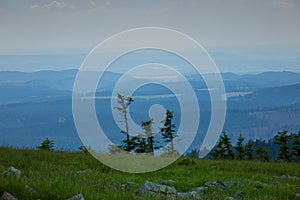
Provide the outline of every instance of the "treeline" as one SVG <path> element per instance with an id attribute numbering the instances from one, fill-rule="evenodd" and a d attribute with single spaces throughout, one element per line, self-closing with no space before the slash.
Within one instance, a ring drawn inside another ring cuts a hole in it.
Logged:
<path id="1" fill-rule="evenodd" d="M 297 134 L 290 134 L 285 130 L 278 132 L 276 136 L 268 141 L 260 140 L 249 140 L 246 144 L 244 137 L 240 135 L 236 144 L 232 145 L 229 137 L 225 131 L 221 136 L 219 141 L 207 157 L 211 159 L 257 160 L 264 161 L 276 160 L 289 162 L 292 161 L 299 161 L 300 149 L 300 132 Z M 155 139 L 152 130 L 153 119 L 141 122 L 141 126 L 145 133 L 140 133 L 136 136 L 130 137 L 128 123 L 127 119 L 128 109 L 129 106 L 133 101 L 132 97 L 128 97 L 118 94 L 118 101 L 119 107 L 115 107 L 120 113 L 125 124 L 125 130 L 120 130 L 126 137 L 118 147 L 114 145 L 110 147 L 110 153 L 120 152 L 120 149 L 132 153 L 150 153 L 154 155 L 154 150 L 163 148 L 165 154 L 173 154 L 178 153 L 174 148 L 174 138 L 176 137 L 175 130 L 175 124 L 172 123 L 173 115 L 172 111 L 167 110 L 165 120 L 162 121 L 161 135 L 164 141 L 169 144 L 165 147 L 158 145 L 159 141 Z M 184 156 L 188 156 L 198 158 L 200 154 L 199 150 L 194 150 Z"/>
<path id="2" fill-rule="evenodd" d="M 267 161 L 274 160 L 288 162 L 300 162 L 300 132 L 297 134 L 293 133 L 289 133 L 286 129 L 278 132 L 275 137 L 267 141 L 263 140 L 250 140 L 247 142 L 243 141 L 245 140 L 243 136 L 239 135 L 238 139 L 235 145 L 232 144 L 226 132 L 223 132 L 218 142 L 206 158 L 213 159 L 241 160 L 252 160 Z M 194 149 L 189 153 L 185 156 L 195 157 L 200 154 L 199 150 Z"/>
<path id="3" fill-rule="evenodd" d="M 250 140 L 246 142 L 243 136 L 239 135 L 237 143 L 233 145 L 227 133 L 224 131 L 216 145 L 206 157 L 206 158 L 211 159 L 245 160 L 253 160 L 266 161 L 275 160 L 289 162 L 296 162 L 300 161 L 300 131 L 298 134 L 290 133 L 286 130 L 284 130 L 277 133 L 275 137 L 267 141 L 263 140 Z M 152 131 L 153 119 L 149 119 L 141 122 L 141 127 L 144 133 L 139 133 L 134 136 L 129 133 L 128 116 L 128 108 L 134 100 L 132 98 L 118 94 L 118 102 L 119 106 L 114 108 L 118 110 L 126 128 L 120 132 L 126 137 L 122 140 L 120 145 L 111 145 L 109 148 L 109 153 L 113 154 L 118 153 L 123 151 L 131 153 L 148 153 L 154 155 L 154 150 L 163 149 L 162 153 L 159 155 L 180 155 L 174 148 L 174 138 L 176 138 L 176 125 L 172 122 L 173 118 L 173 112 L 169 110 L 166 111 L 165 119 L 161 121 L 162 125 L 160 132 L 163 141 L 156 140 Z M 46 150 L 54 150 L 54 141 L 47 138 L 36 148 Z M 196 149 L 192 149 L 194 150 L 184 155 L 188 157 L 199 158 L 201 152 Z M 79 150 L 87 154 L 90 149 L 88 147 L 80 146 Z M 164 142 L 165 145 L 159 145 L 160 142 Z"/>

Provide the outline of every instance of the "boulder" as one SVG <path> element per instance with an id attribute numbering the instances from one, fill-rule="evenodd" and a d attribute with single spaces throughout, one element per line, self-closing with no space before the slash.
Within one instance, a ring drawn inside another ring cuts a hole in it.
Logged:
<path id="1" fill-rule="evenodd" d="M 16 198 L 14 196 L 7 192 L 4 192 L 2 196 L 1 195 L 0 200 L 16 200 Z"/>
<path id="2" fill-rule="evenodd" d="M 82 194 L 80 193 L 76 195 L 67 199 L 68 200 L 84 200 L 84 198 Z"/>
<path id="3" fill-rule="evenodd" d="M 189 192 L 178 192 L 177 197 L 179 200 L 199 200 L 201 199 L 200 194 L 199 194 L 195 191 L 191 191 Z"/>
<path id="4" fill-rule="evenodd" d="M 168 199 L 176 199 L 177 197 L 177 192 L 175 188 L 170 186 L 163 185 L 147 181 L 145 181 L 142 186 L 140 186 L 136 193 L 136 194 L 140 195 L 151 196 L 164 197 Z"/>
<path id="5" fill-rule="evenodd" d="M 28 185 L 25 185 L 24 190 L 29 193 L 33 193 L 36 191 Z"/>
<path id="6" fill-rule="evenodd" d="M 300 181 L 300 177 L 287 175 L 288 176 L 285 175 L 281 175 L 283 176 L 274 176 L 274 178 L 283 179 L 281 180 L 289 179 L 293 180 Z"/>
<path id="7" fill-rule="evenodd" d="M 3 171 L 3 175 L 15 175 L 19 177 L 21 177 L 22 174 L 21 171 L 13 167 L 9 167 L 4 173 Z"/>
<path id="8" fill-rule="evenodd" d="M 120 191 L 122 191 L 123 187 L 122 188 L 122 184 L 117 181 L 112 179 L 113 180 L 109 180 L 106 185 L 105 188 L 109 190 Z"/>
<path id="9" fill-rule="evenodd" d="M 92 172 L 92 170 L 90 169 L 86 169 L 84 170 L 80 170 L 75 173 L 79 175 L 84 174 L 88 174 Z"/>
<path id="10" fill-rule="evenodd" d="M 283 176 L 272 176 L 275 178 L 284 180 L 288 178 L 287 177 L 286 175 L 281 175 Z"/>
<path id="11" fill-rule="evenodd" d="M 130 190 L 134 188 L 138 185 L 136 182 L 127 182 L 123 184 L 122 183 L 122 188 L 123 192 L 125 190 Z"/>
<path id="12" fill-rule="evenodd" d="M 239 198 L 243 198 L 244 196 L 244 195 L 243 191 L 239 190 L 235 193 L 235 197 Z"/>
<path id="13" fill-rule="evenodd" d="M 295 195 L 296 199 L 300 199 L 300 193 L 298 193 L 297 195 L 296 193 L 296 197 Z"/>
<path id="14" fill-rule="evenodd" d="M 290 179 L 298 181 L 300 181 L 300 177 L 294 176 L 288 176 L 290 175 L 286 176 Z"/>
<path id="15" fill-rule="evenodd" d="M 199 187 L 191 189 L 190 191 L 195 191 L 199 193 L 203 193 L 204 191 L 208 190 L 208 187 L 201 186 L 203 187 Z"/>
<path id="16" fill-rule="evenodd" d="M 248 180 L 248 184 L 249 183 L 257 188 L 272 187 L 270 184 L 265 183 L 258 181 L 256 181 Z"/>
<path id="17" fill-rule="evenodd" d="M 212 188 L 218 190 L 228 190 L 228 188 L 224 182 L 217 180 L 215 181 L 210 181 L 205 183 L 204 186 L 209 187 L 207 188 Z"/>
<path id="18" fill-rule="evenodd" d="M 224 199 L 226 200 L 235 200 L 233 197 L 229 196 Z"/>
<path id="19" fill-rule="evenodd" d="M 228 182 L 224 182 L 224 184 L 228 187 L 234 186 L 238 187 L 242 187 L 242 183 L 240 182 L 234 182 L 230 181 Z"/>
<path id="20" fill-rule="evenodd" d="M 198 188 L 194 188 L 187 192 L 178 192 L 178 199 L 183 200 L 190 200 L 188 199 L 196 200 L 201 199 L 201 195 L 202 195 L 204 191 L 208 189 L 207 187 L 196 187 Z"/>

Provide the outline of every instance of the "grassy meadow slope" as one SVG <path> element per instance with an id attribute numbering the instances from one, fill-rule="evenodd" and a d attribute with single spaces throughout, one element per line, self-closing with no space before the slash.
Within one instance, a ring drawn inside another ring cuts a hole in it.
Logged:
<path id="1" fill-rule="evenodd" d="M 120 172 L 105 166 L 89 155 L 86 155 L 80 152 L 67 152 L 55 151 L 53 152 L 0 147 L 0 193 L 7 191 L 19 199 L 65 199 L 75 195 L 75 194 L 82 193 L 85 199 L 154 199 L 150 197 L 136 196 L 135 192 L 144 181 L 148 180 L 157 183 L 170 179 L 175 181 L 174 185 L 177 191 L 187 191 L 192 188 L 202 186 L 205 182 L 214 180 L 238 182 L 242 185 L 230 186 L 228 191 L 219 191 L 211 189 L 204 192 L 203 199 L 224 199 L 228 196 L 233 196 L 238 190 L 243 191 L 243 199 L 294 199 L 296 193 L 300 193 L 300 181 L 294 178 L 281 178 L 278 176 L 300 176 L 300 163 L 277 163 L 273 162 L 267 163 L 252 161 L 224 161 L 202 160 L 193 160 L 189 158 L 182 158 L 171 165 L 163 169 L 154 172 L 141 174 L 132 174 Z M 22 177 L 17 177 L 13 175 L 4 175 L 1 173 L 11 166 L 13 166 L 22 172 Z M 127 188 L 122 189 L 122 185 L 130 182 L 138 183 Z"/>

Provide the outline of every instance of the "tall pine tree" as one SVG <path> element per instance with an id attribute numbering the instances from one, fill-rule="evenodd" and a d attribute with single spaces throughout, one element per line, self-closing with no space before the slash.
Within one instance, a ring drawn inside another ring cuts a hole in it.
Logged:
<path id="1" fill-rule="evenodd" d="M 230 139 L 225 131 L 224 131 L 222 136 L 221 136 L 219 141 L 215 148 L 214 149 L 211 153 L 212 157 L 216 159 L 234 159 L 234 154 L 232 150 L 233 148 L 231 144 L 231 143 Z"/>
<path id="2" fill-rule="evenodd" d="M 245 157 L 245 148 L 243 144 L 244 139 L 242 135 L 240 134 L 238 138 L 238 140 L 236 146 L 234 147 L 237 153 L 236 155 L 236 159 L 241 160 L 243 160 Z"/>
<path id="3" fill-rule="evenodd" d="M 164 148 L 168 151 L 167 153 L 173 154 L 175 153 L 174 146 L 174 138 L 176 137 L 175 134 L 175 124 L 172 123 L 173 117 L 173 112 L 169 110 L 166 111 L 166 116 L 165 120 L 162 121 L 163 125 L 163 127 L 161 129 L 163 139 L 166 139 L 163 141 L 170 143 L 167 147 L 168 148 Z"/>
<path id="4" fill-rule="evenodd" d="M 270 160 L 270 156 L 268 150 L 264 148 L 261 146 L 257 146 L 254 150 L 255 155 L 255 159 L 259 160 L 260 161 L 266 162 Z"/>
<path id="5" fill-rule="evenodd" d="M 289 148 L 288 143 L 291 138 L 290 134 L 289 136 L 287 130 L 283 130 L 283 131 L 277 133 L 277 134 L 274 138 L 274 143 L 279 145 L 279 154 L 277 156 L 277 160 L 281 161 L 290 162 L 291 160 L 292 155 Z"/>
<path id="6" fill-rule="evenodd" d="M 254 159 L 253 150 L 253 142 L 254 141 L 250 140 L 246 143 L 245 148 L 245 159 L 248 160 L 252 160 Z"/>
<path id="7" fill-rule="evenodd" d="M 292 137 L 292 154 L 295 161 L 300 161 L 300 133 L 296 134 L 293 134 Z"/>

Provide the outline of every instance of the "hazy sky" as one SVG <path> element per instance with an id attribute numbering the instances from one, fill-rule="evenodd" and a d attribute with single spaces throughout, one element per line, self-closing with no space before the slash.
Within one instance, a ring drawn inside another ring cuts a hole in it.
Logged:
<path id="1" fill-rule="evenodd" d="M 127 29 L 146 26 L 156 26 L 174 29 L 187 34 L 195 39 L 207 48 L 215 47 L 246 46 L 291 46 L 298 48 L 300 44 L 300 0 L 294 0 L 179 0 L 60 0 L 0 0 L 0 54 L 31 53 L 76 53 L 81 52 L 86 53 L 99 43 L 111 35 Z"/>
<path id="2" fill-rule="evenodd" d="M 296 44 L 300 44 L 300 0 L 294 0 L 222 0 L 208 0 L 204 1 L 198 0 L 157 0 L 153 1 L 145 0 L 75 0 L 59 0 L 55 1 L 47 0 L 0 0 L 0 45 L 1 51 L 35 49 L 73 49 L 90 48 L 111 35 L 120 31 L 135 27 L 152 26 L 157 26 L 175 29 L 190 35 L 205 46 L 244 45 Z"/>

